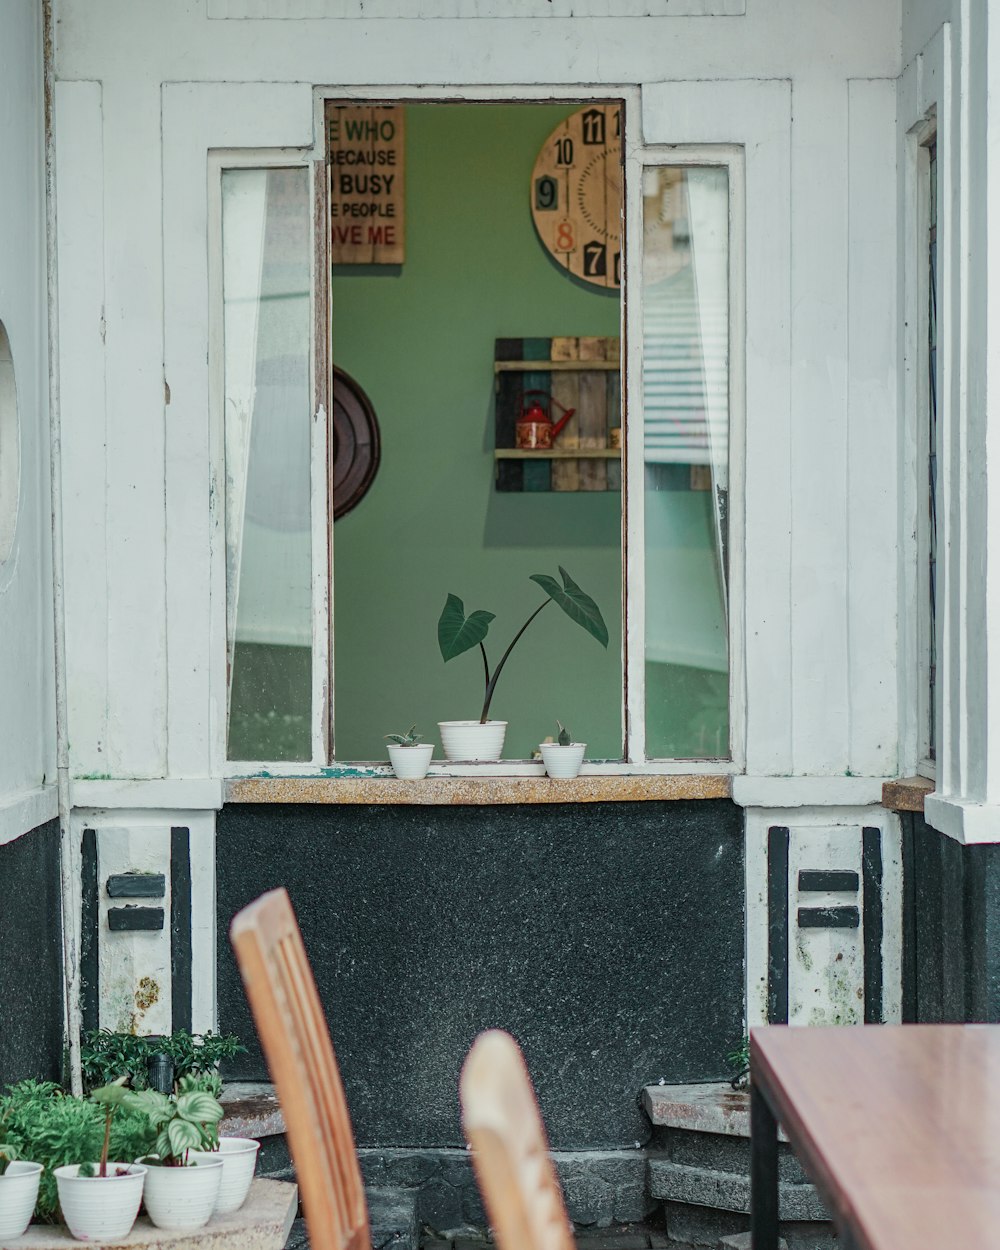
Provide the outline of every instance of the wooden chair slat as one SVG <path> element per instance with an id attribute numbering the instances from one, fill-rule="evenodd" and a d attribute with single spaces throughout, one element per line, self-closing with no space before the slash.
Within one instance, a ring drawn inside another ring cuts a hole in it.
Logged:
<path id="1" fill-rule="evenodd" d="M 463 1068 L 460 1085 L 463 1128 L 473 1151 L 473 1167 L 499 1250 L 574 1250 L 574 1241 L 555 1168 L 548 1152 L 548 1143 L 530 1078 L 519 1047 L 508 1034 L 494 1030 L 481 1034 L 472 1046 Z"/>
<path id="2" fill-rule="evenodd" d="M 267 1063 L 284 1116 L 289 1146 L 295 1165 L 312 1250 L 371 1250 L 371 1239 L 364 1190 L 345 1095 L 322 1006 L 291 902 L 284 888 L 268 892 L 237 914 L 230 927 L 230 936 Z"/>

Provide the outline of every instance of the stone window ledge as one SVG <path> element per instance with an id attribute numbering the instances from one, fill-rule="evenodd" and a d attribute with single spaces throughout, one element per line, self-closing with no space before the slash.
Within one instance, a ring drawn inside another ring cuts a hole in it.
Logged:
<path id="1" fill-rule="evenodd" d="M 914 776 L 888 781 L 882 786 L 882 806 L 890 810 L 901 812 L 916 812 L 923 813 L 926 796 L 934 791 L 934 782 L 922 776 Z"/>
<path id="2" fill-rule="evenodd" d="M 584 775 L 572 780 L 554 780 L 544 776 L 517 777 L 505 776 L 460 777 L 432 776 L 420 781 L 402 781 L 391 776 L 343 777 L 261 776 L 228 779 L 224 795 L 227 803 L 263 803 L 429 805 L 437 806 L 664 801 L 731 798 L 732 777 L 719 774 L 633 774 L 629 775 Z"/>

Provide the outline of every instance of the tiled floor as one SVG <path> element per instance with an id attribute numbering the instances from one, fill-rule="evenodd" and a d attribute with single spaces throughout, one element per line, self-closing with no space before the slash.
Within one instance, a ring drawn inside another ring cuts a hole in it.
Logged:
<path id="1" fill-rule="evenodd" d="M 642 1225 L 625 1225 L 607 1229 L 581 1230 L 576 1233 L 577 1250 L 687 1250 L 678 1243 L 669 1241 L 662 1231 Z M 427 1229 L 421 1240 L 420 1250 L 492 1250 L 493 1244 L 486 1236 L 463 1235 L 450 1239 L 444 1239 Z M 309 1245 L 304 1220 L 296 1220 L 285 1250 L 308 1250 Z"/>

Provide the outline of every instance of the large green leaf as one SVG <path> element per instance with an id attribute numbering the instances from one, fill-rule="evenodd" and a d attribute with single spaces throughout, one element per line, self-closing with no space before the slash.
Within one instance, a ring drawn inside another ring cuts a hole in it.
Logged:
<path id="1" fill-rule="evenodd" d="M 490 624 L 496 615 L 483 610 L 474 611 L 466 618 L 463 601 L 449 592 L 438 623 L 438 639 L 442 657 L 446 662 L 477 645 L 485 639 Z"/>
<path id="2" fill-rule="evenodd" d="M 564 568 L 558 566 L 563 583 L 562 587 L 550 576 L 543 574 L 531 574 L 531 580 L 535 581 L 563 611 L 581 626 L 606 648 L 609 641 L 608 630 L 600 610 L 594 600 L 582 590 L 570 577 Z"/>
<path id="3" fill-rule="evenodd" d="M 177 1098 L 177 1114 L 184 1119 L 200 1123 L 211 1124 L 221 1120 L 224 1110 L 218 1101 L 208 1092 L 201 1090 L 190 1090 L 180 1094 Z"/>
<path id="4" fill-rule="evenodd" d="M 166 1129 L 172 1155 L 179 1158 L 183 1157 L 187 1150 L 200 1148 L 203 1134 L 197 1125 L 178 1117 L 170 1121 Z"/>

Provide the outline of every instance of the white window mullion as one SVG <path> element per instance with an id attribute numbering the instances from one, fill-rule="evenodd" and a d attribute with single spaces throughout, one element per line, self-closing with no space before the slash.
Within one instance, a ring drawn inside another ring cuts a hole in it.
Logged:
<path id="1" fill-rule="evenodd" d="M 643 376 L 643 243 L 642 154 L 638 136 L 640 120 L 636 109 L 624 110 L 625 264 L 623 298 L 623 337 L 626 349 L 623 355 L 625 393 L 624 452 L 624 604 L 623 659 L 625 675 L 625 759 L 632 764 L 646 760 L 645 663 L 645 611 L 644 434 L 642 382 Z"/>

